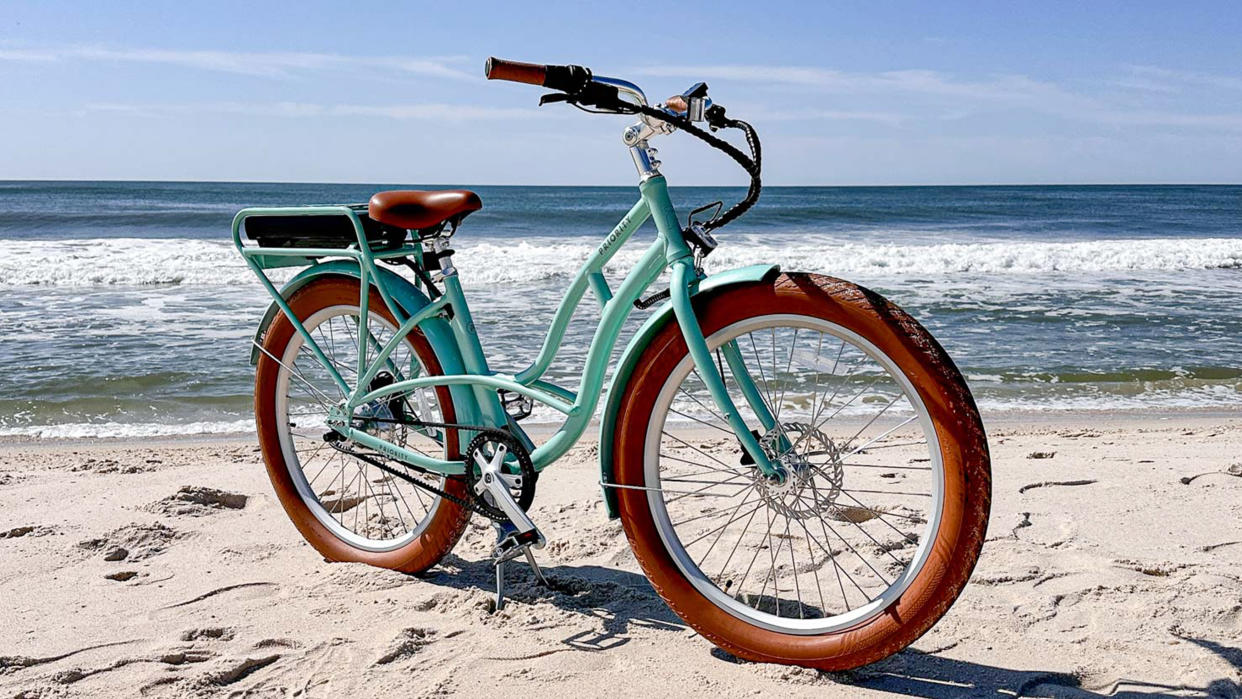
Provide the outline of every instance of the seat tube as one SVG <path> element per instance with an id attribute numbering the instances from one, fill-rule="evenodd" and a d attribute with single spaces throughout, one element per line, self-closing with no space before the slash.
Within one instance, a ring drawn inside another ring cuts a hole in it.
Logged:
<path id="1" fill-rule="evenodd" d="M 444 294 L 448 297 L 449 324 L 461 352 L 463 367 L 468 374 L 483 375 L 491 375 L 475 326 L 471 312 L 467 303 L 455 268 L 450 267 L 452 272 L 444 275 Z M 494 391 L 482 386 L 471 386 L 477 400 L 486 418 L 496 427 L 504 426 L 507 421 L 504 411 Z"/>

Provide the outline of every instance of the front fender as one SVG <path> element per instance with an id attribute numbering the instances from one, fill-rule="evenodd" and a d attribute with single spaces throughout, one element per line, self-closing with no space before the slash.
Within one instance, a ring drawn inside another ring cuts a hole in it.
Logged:
<path id="1" fill-rule="evenodd" d="M 613 376 L 600 428 L 599 444 L 601 484 L 613 483 L 613 446 L 617 412 L 623 397 L 622 392 L 632 373 L 641 354 L 656 334 L 669 322 L 676 322 L 671 302 L 665 302 L 646 320 L 628 344 Z M 691 290 L 692 296 L 737 285 L 766 281 L 780 273 L 780 266 L 770 264 L 758 264 L 717 273 L 702 280 Z M 604 486 L 603 493 L 606 510 L 610 518 L 618 517 L 615 489 Z"/>
<path id="2" fill-rule="evenodd" d="M 466 374 L 459 347 L 447 322 L 440 318 L 430 318 L 418 325 L 431 345 L 444 374 Z M 315 279 L 326 276 L 342 276 L 360 279 L 358 263 L 346 260 L 337 260 L 311 266 L 294 276 L 280 291 L 286 301 L 297 291 Z M 393 299 L 406 313 L 413 314 L 431 302 L 412 282 L 389 270 L 377 267 L 378 273 Z M 481 424 L 482 414 L 475 397 L 469 386 L 449 386 L 458 423 Z M 281 310 L 274 301 L 267 310 L 255 334 L 251 352 L 251 365 L 257 364 L 260 345 L 270 325 Z"/>

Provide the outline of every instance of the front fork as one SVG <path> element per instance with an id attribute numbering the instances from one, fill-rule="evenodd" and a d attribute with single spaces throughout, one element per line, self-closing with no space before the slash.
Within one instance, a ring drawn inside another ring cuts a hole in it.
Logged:
<path id="1" fill-rule="evenodd" d="M 770 460 L 755 435 L 747 426 L 725 386 L 722 374 L 713 360 L 691 302 L 691 285 L 698 281 L 698 273 L 689 259 L 682 259 L 672 263 L 670 291 L 673 310 L 695 366 L 717 406 L 757 468 L 768 478 L 782 482 L 786 475 L 783 468 Z M 736 342 L 728 342 L 722 348 L 722 352 L 739 387 L 765 430 L 772 430 L 776 425 L 776 420 L 746 367 Z"/>

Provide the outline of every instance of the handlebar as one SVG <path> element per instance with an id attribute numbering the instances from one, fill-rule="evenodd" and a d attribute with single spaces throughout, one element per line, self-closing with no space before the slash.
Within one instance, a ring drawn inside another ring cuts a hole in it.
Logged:
<path id="1" fill-rule="evenodd" d="M 491 80 L 503 80 L 542 86 L 554 90 L 570 93 L 578 92 L 592 80 L 592 72 L 586 67 L 574 65 L 544 65 L 527 63 L 489 57 L 485 64 L 485 78 Z"/>
<path id="2" fill-rule="evenodd" d="M 654 108 L 648 105 L 640 88 L 630 82 L 604 77 L 594 77 L 590 68 L 574 65 L 541 65 L 488 57 L 485 66 L 485 79 L 502 80 L 542 86 L 563 94 L 545 95 L 539 103 L 567 102 L 580 108 L 595 107 L 604 113 L 641 114 L 646 124 L 661 122 L 690 134 L 728 155 L 746 170 L 751 179 L 746 196 L 727 210 L 702 224 L 703 230 L 712 230 L 734 220 L 750 208 L 757 201 L 761 188 L 761 154 L 758 136 L 750 125 L 743 121 L 726 117 L 724 107 L 716 105 L 705 108 L 707 86 L 700 82 L 684 95 L 669 100 L 667 104 Z M 732 145 L 700 128 L 692 122 L 705 120 L 713 131 L 723 128 L 734 128 L 744 131 L 750 153 L 749 157 Z M 688 99 L 698 97 L 697 110 L 690 110 Z M 631 103 L 621 99 L 619 93 L 628 94 L 637 101 Z"/>

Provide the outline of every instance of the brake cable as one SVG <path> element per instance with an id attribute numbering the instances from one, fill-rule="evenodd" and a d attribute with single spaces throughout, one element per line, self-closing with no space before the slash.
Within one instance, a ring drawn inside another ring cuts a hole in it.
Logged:
<path id="1" fill-rule="evenodd" d="M 563 100 L 587 113 L 641 114 L 667 123 L 698 138 L 714 148 L 723 152 L 740 165 L 751 178 L 746 196 L 723 212 L 700 224 L 707 231 L 717 229 L 735 220 L 749 210 L 757 202 L 762 188 L 761 175 L 761 143 L 755 130 L 748 122 L 727 117 L 723 106 L 714 105 L 706 111 L 705 116 L 712 129 L 733 128 L 743 131 L 752 155 L 748 156 L 729 142 L 697 126 L 686 117 L 669 113 L 663 110 L 622 100 L 618 97 L 603 99 L 601 95 L 584 95 L 580 93 L 576 95 L 568 93 L 545 95 L 540 104 Z M 601 109 L 591 109 L 584 105 L 583 95 L 587 97 L 590 105 Z"/>

